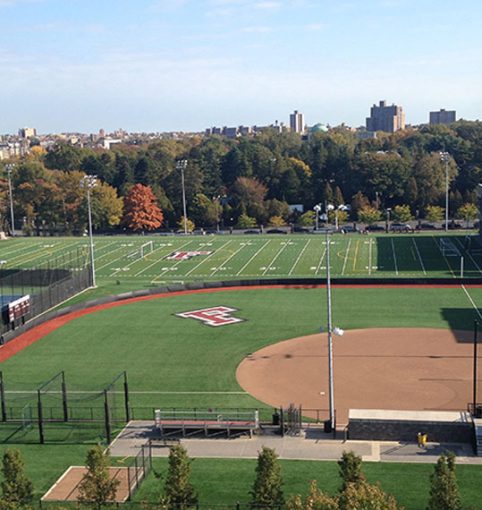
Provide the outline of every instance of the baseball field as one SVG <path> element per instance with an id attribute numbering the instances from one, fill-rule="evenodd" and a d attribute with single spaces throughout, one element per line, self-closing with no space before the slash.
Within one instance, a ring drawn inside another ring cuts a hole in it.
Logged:
<path id="1" fill-rule="evenodd" d="M 73 405 L 87 406 L 118 373 L 127 371 L 133 416 L 152 417 L 152 408 L 259 408 L 268 416 L 274 405 L 290 402 L 283 388 L 301 384 L 304 374 L 285 366 L 282 380 L 270 386 L 276 397 L 266 397 L 248 390 L 236 376 L 241 363 L 284 341 L 306 338 L 326 330 L 326 290 L 323 286 L 260 288 L 228 288 L 212 292 L 193 292 L 155 295 L 148 299 L 126 300 L 63 317 L 50 327 L 26 333 L 26 347 L 18 352 L 9 351 L 18 340 L 0 348 L 1 368 L 9 398 L 27 408 L 35 405 L 35 389 L 60 371 L 64 370 Z M 442 367 L 431 395 L 429 381 L 424 382 L 430 400 L 415 404 L 424 408 L 461 409 L 470 400 L 471 378 L 471 356 L 466 347 L 474 321 L 482 319 L 482 289 L 478 285 L 373 287 L 364 285 L 333 287 L 333 324 L 345 330 L 345 335 L 335 339 L 335 362 L 336 384 L 352 394 L 351 407 L 361 391 L 371 392 L 365 378 L 367 358 L 377 361 L 370 375 L 388 366 L 391 360 L 405 358 L 406 375 L 419 385 L 421 378 L 429 380 L 436 361 Z M 273 277 L 320 277 L 320 285 L 326 270 L 326 242 L 324 236 L 254 236 L 153 237 L 95 238 L 98 290 L 85 293 L 82 299 L 123 290 L 152 287 L 175 281 L 261 279 Z M 465 277 L 481 275 L 482 254 L 467 250 L 466 236 L 396 235 L 338 235 L 331 238 L 332 276 L 359 277 L 459 277 L 462 259 Z M 35 427 L 22 427 L 18 430 L 1 425 L 0 437 L 4 444 L 20 445 L 28 464 L 40 456 L 49 458 L 44 470 L 29 466 L 39 494 L 47 489 L 67 466 L 82 463 L 87 446 L 78 442 L 95 443 L 96 433 L 64 427 L 48 434 L 59 444 L 42 446 L 31 444 L 37 439 Z M 5 268 L 34 267 L 75 246 L 87 246 L 87 239 L 17 239 L 0 244 L 0 255 Z M 392 466 L 385 468 L 370 466 L 366 471 L 394 493 L 407 508 L 419 508 L 426 495 L 430 466 L 413 468 L 413 482 L 409 466 Z M 319 371 L 310 382 L 317 399 L 308 406 L 323 413 L 328 407 L 327 395 L 326 352 L 315 353 Z M 284 461 L 290 491 L 302 491 L 303 474 L 319 469 L 311 462 Z M 460 471 L 463 501 L 479 508 L 471 481 L 482 472 L 478 466 L 464 466 Z M 220 307 L 228 309 L 227 316 L 239 319 L 216 328 L 188 313 Z M 239 483 L 235 480 L 252 469 L 252 461 L 230 461 L 236 499 L 246 499 L 242 492 L 250 483 L 247 473 Z M 395 403 L 408 393 L 398 388 L 392 372 L 392 384 L 370 381 L 382 397 Z M 226 497 L 207 480 L 201 490 L 207 504 L 226 504 Z M 209 481 L 228 469 L 221 463 L 197 460 L 195 466 L 204 466 Z M 334 488 L 337 467 L 332 463 L 320 463 L 319 476 Z M 355 350 L 352 339 L 367 329 L 372 330 L 369 353 L 360 342 Z M 397 492 L 393 476 L 406 477 L 405 491 Z M 437 352 L 437 330 L 446 335 L 447 345 Z M 443 376 L 444 364 L 452 366 L 455 356 L 461 360 L 450 374 Z M 280 356 L 285 362 L 301 359 L 289 350 Z M 432 396 L 450 394 L 443 402 Z M 426 470 L 423 488 L 419 470 Z"/>

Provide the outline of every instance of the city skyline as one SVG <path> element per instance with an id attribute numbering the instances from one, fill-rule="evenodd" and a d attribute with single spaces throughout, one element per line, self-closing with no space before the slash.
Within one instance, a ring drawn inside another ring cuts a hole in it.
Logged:
<path id="1" fill-rule="evenodd" d="M 317 124 L 363 126 L 371 105 L 382 99 L 403 106 L 407 124 L 429 123 L 429 111 L 457 110 L 457 117 L 474 120 L 482 117 L 482 71 L 478 64 L 482 43 L 477 26 L 482 6 L 474 0 L 457 2 L 426 0 L 369 0 L 363 3 L 350 1 L 278 0 L 142 0 L 135 2 L 106 0 L 99 4 L 90 0 L 66 3 L 59 0 L 0 0 L 0 61 L 2 65 L 0 133 L 15 133 L 23 126 L 35 126 L 40 133 L 112 131 L 120 127 L 132 132 L 201 131 L 210 125 L 269 125 L 276 120 L 289 124 L 289 115 L 295 108 L 304 114 L 307 125 Z"/>

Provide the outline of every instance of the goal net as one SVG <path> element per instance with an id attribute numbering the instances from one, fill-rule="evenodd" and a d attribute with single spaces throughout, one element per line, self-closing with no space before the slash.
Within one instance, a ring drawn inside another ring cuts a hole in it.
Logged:
<path id="1" fill-rule="evenodd" d="M 140 246 L 138 249 L 128 254 L 128 258 L 133 259 L 142 259 L 146 257 L 146 256 L 154 251 L 154 246 L 153 241 L 148 241 Z"/>
<path id="2" fill-rule="evenodd" d="M 460 257 L 461 255 L 460 251 L 451 239 L 442 237 L 439 241 L 439 246 L 441 251 L 444 256 L 449 257 Z"/>

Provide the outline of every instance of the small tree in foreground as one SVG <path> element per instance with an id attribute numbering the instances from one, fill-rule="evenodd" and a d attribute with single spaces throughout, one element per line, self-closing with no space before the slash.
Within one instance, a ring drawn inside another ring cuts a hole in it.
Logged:
<path id="1" fill-rule="evenodd" d="M 444 208 L 443 208 L 439 206 L 430 206 L 430 205 L 426 207 L 425 216 L 426 220 L 430 222 L 437 222 L 442 220 L 444 216 Z"/>
<path id="2" fill-rule="evenodd" d="M 392 217 L 393 221 L 400 222 L 404 223 L 409 221 L 413 218 L 411 214 L 410 206 L 408 205 L 396 205 L 392 210 Z"/>
<path id="3" fill-rule="evenodd" d="M 269 508 L 280 507 L 284 505 L 284 497 L 282 487 L 281 467 L 278 461 L 278 457 L 274 449 L 268 448 L 263 446 L 262 451 L 259 453 L 256 470 L 256 476 L 251 493 L 251 507 Z"/>
<path id="4" fill-rule="evenodd" d="M 441 455 L 436 464 L 433 472 L 430 478 L 431 483 L 430 494 L 430 498 L 427 506 L 427 510 L 461 510 L 461 503 L 455 473 L 455 455 L 451 452 L 446 455 Z"/>
<path id="5" fill-rule="evenodd" d="M 164 488 L 164 497 L 161 503 L 169 508 L 181 509 L 191 507 L 197 504 L 198 500 L 197 494 L 189 480 L 191 472 L 191 462 L 184 447 L 179 444 L 170 448 L 168 463 L 168 471 L 166 477 Z"/>
<path id="6" fill-rule="evenodd" d="M 379 485 L 373 485 L 364 480 L 357 483 L 348 483 L 345 489 L 340 495 L 338 501 L 338 506 L 339 510 L 352 510 L 356 509 L 365 510 L 402 510 L 402 507 L 399 507 L 394 497 L 384 492 Z"/>
<path id="7" fill-rule="evenodd" d="M 1 484 L 2 495 L 0 500 L 3 507 L 8 508 L 11 506 L 12 508 L 19 507 L 29 504 L 33 498 L 33 486 L 31 482 L 26 476 L 24 470 L 24 463 L 19 450 L 15 449 L 6 449 L 3 456 L 2 463 L 2 470 L 3 480 Z"/>
<path id="8" fill-rule="evenodd" d="M 186 228 L 188 233 L 192 233 L 194 231 L 195 227 L 195 223 L 191 220 L 188 218 L 186 222 Z M 184 216 L 182 216 L 177 224 L 177 225 L 180 230 L 184 231 L 184 226 L 185 228 L 184 221 Z"/>
<path id="9" fill-rule="evenodd" d="M 253 228 L 257 226 L 255 218 L 250 217 L 245 214 L 241 214 L 238 219 L 237 226 L 239 228 Z"/>
<path id="10" fill-rule="evenodd" d="M 365 481 L 365 477 L 361 469 L 362 463 L 361 457 L 356 455 L 353 451 L 348 452 L 344 451 L 341 458 L 338 462 L 340 476 L 342 480 L 342 485 L 340 491 L 344 491 L 349 484 L 356 484 L 360 482 Z"/>
<path id="11" fill-rule="evenodd" d="M 119 480 L 111 478 L 109 470 L 110 462 L 110 456 L 108 451 L 104 454 L 102 447 L 99 444 L 88 451 L 86 461 L 87 472 L 84 476 L 79 486 L 79 496 L 78 500 L 82 503 L 91 505 L 98 509 L 110 502 L 115 500 L 117 489 L 120 482 Z"/>
<path id="12" fill-rule="evenodd" d="M 469 222 L 477 219 L 478 215 L 478 209 L 476 205 L 471 203 L 464 203 L 457 211 L 457 217 L 465 220 L 467 229 L 469 226 Z"/>
<path id="13" fill-rule="evenodd" d="M 369 225 L 375 223 L 381 219 L 381 215 L 380 211 L 373 207 L 369 206 L 365 206 L 358 211 L 358 220 L 363 223 Z"/>
<path id="14" fill-rule="evenodd" d="M 288 500 L 287 505 L 288 510 L 338 510 L 339 506 L 336 497 L 332 497 L 326 494 L 317 487 L 316 481 L 312 481 L 310 487 L 309 495 L 305 498 L 299 495 L 293 496 Z"/>

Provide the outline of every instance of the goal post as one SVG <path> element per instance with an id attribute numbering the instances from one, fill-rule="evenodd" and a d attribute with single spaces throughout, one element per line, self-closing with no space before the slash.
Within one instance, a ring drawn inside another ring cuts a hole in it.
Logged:
<path id="1" fill-rule="evenodd" d="M 154 248 L 153 241 L 149 241 L 141 245 L 140 250 L 140 258 L 143 258 L 154 251 Z"/>

